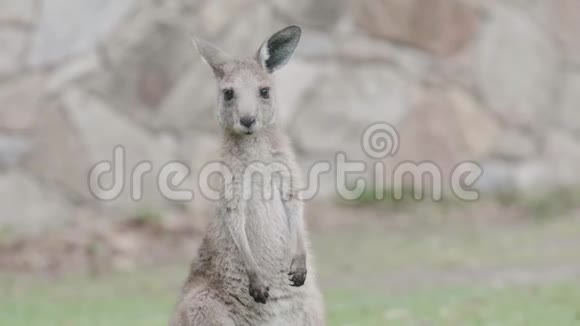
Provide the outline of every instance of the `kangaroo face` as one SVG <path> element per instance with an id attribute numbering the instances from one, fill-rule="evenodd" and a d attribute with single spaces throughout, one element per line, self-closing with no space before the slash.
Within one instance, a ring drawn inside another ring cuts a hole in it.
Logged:
<path id="1" fill-rule="evenodd" d="M 223 76 L 218 79 L 218 109 L 217 114 L 218 120 L 223 127 L 236 133 L 241 134 L 251 134 L 258 131 L 264 126 L 274 123 L 276 114 L 274 105 L 275 97 L 272 78 L 271 74 L 255 60 L 250 59 L 242 61 L 237 61 L 225 64 L 223 67 Z"/>
<path id="2" fill-rule="evenodd" d="M 217 80 L 218 92 L 218 99 L 217 114 L 218 120 L 224 129 L 242 135 L 248 135 L 257 132 L 262 128 L 275 122 L 276 113 L 275 96 L 272 73 L 282 67 L 289 61 L 297 46 L 301 35 L 301 29 L 296 26 L 290 26 L 276 33 L 264 42 L 257 52 L 254 58 L 238 60 L 208 42 L 201 40 L 193 40 L 202 57 L 211 67 Z"/>

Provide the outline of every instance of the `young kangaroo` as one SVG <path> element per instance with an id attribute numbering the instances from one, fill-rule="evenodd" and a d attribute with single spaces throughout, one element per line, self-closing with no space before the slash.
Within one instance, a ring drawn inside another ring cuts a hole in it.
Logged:
<path id="1" fill-rule="evenodd" d="M 319 326 L 325 324 L 322 298 L 314 277 L 303 218 L 303 204 L 298 195 L 300 172 L 287 139 L 275 124 L 276 106 L 272 74 L 288 62 L 297 47 L 302 31 L 296 26 L 290 26 L 274 34 L 261 47 L 254 58 L 235 59 L 216 47 L 202 40 L 194 41 L 202 57 L 212 69 L 217 80 L 219 98 L 217 116 L 223 132 L 222 159 L 229 172 L 223 176 L 225 184 L 217 209 L 217 217 L 212 220 L 183 290 L 170 326 Z M 252 181 L 250 185 L 253 196 L 245 197 L 240 191 L 248 177 L 247 167 L 259 161 L 265 167 L 281 163 L 291 172 L 282 175 L 282 186 L 273 185 L 274 192 L 269 199 L 259 195 L 266 185 Z"/>

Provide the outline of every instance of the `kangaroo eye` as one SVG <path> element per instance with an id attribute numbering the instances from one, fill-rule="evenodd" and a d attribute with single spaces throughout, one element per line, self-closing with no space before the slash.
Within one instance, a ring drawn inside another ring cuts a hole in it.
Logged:
<path id="1" fill-rule="evenodd" d="M 234 90 L 232 89 L 226 89 L 224 90 L 223 91 L 223 96 L 225 101 L 231 101 L 233 99 L 234 95 Z"/>
<path id="2" fill-rule="evenodd" d="M 270 88 L 266 87 L 260 89 L 260 96 L 265 99 L 271 98 L 270 97 Z"/>

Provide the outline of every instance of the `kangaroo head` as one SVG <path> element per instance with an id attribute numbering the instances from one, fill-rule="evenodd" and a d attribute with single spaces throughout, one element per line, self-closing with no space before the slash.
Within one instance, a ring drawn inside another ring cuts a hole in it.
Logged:
<path id="1" fill-rule="evenodd" d="M 204 61 L 212 68 L 217 81 L 218 95 L 217 117 L 220 123 L 226 130 L 243 135 L 253 134 L 263 127 L 274 123 L 276 115 L 276 95 L 273 83 L 272 73 L 282 67 L 289 61 L 297 46 L 301 35 L 301 29 L 296 26 L 290 26 L 274 34 L 263 43 L 254 57 L 246 59 L 236 59 L 217 47 L 205 41 L 198 39 L 193 41 Z"/>

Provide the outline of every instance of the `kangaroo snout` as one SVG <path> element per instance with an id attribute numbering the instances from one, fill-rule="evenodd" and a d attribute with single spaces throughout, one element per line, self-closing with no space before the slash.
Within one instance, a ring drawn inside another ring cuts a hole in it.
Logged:
<path id="1" fill-rule="evenodd" d="M 256 118 L 252 116 L 245 116 L 240 119 L 240 124 L 245 127 L 249 129 L 256 123 Z"/>

